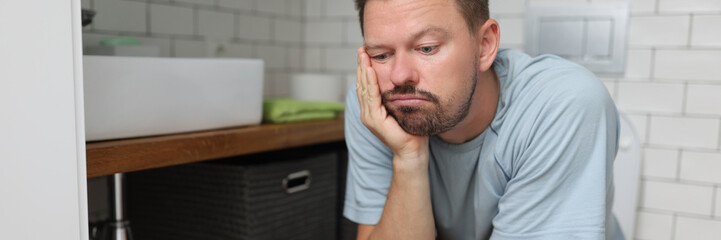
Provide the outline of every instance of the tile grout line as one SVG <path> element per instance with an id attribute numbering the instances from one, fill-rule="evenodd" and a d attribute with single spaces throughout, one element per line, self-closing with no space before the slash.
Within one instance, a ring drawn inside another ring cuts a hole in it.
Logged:
<path id="1" fill-rule="evenodd" d="M 689 25 L 687 43 L 687 48 L 690 49 L 692 48 L 692 42 L 693 28 L 693 24 L 695 16 L 692 12 L 690 15 L 689 21 Z"/>
<path id="2" fill-rule="evenodd" d="M 95 0 L 90 0 L 89 4 L 90 6 L 88 7 L 92 10 L 96 11 L 96 15 L 97 13 L 97 11 L 95 9 Z M 95 20 L 94 18 L 90 25 L 89 29 L 90 31 L 94 31 L 95 29 Z"/>
<path id="3" fill-rule="evenodd" d="M 288 70 L 288 72 L 289 78 L 291 74 L 289 72 L 291 71 L 289 70 L 291 63 L 291 51 L 290 47 L 282 46 L 277 46 L 283 49 L 283 53 L 284 57 L 283 62 L 284 60 L 284 67 L 287 72 Z M 289 84 L 290 79 L 286 79 L 286 84 L 290 85 Z"/>
<path id="4" fill-rule="evenodd" d="M 146 34 L 147 36 L 151 36 L 151 30 L 152 32 L 151 23 L 151 11 L 150 6 L 151 8 L 151 4 L 150 2 L 146 2 L 145 10 L 146 14 L 145 15 L 146 19 L 145 23 L 146 30 Z"/>
<path id="5" fill-rule="evenodd" d="M 715 214 L 715 210 L 717 206 L 716 205 L 716 199 L 718 188 L 719 187 L 714 187 L 713 189 L 712 196 L 711 209 L 710 216 L 713 218 Z"/>
<path id="6" fill-rule="evenodd" d="M 650 142 L 651 118 L 652 117 L 650 113 L 649 113 L 645 116 L 647 116 L 646 123 L 646 130 L 645 134 L 646 142 L 648 145 Z"/>
<path id="7" fill-rule="evenodd" d="M 170 51 L 169 55 L 172 57 L 177 57 L 176 54 L 176 42 L 175 38 L 171 36 L 170 39 Z"/>
<path id="8" fill-rule="evenodd" d="M 258 7 L 258 5 L 257 0 L 253 0 L 251 4 L 251 13 L 254 15 L 258 13 L 257 9 Z"/>
<path id="9" fill-rule="evenodd" d="M 679 217 L 698 219 L 707 220 L 717 221 L 721 221 L 721 217 L 710 217 L 706 214 L 693 213 L 685 212 L 677 212 L 673 210 L 663 209 L 664 208 L 643 207 L 638 207 L 638 212 L 642 212 L 655 214 L 672 216 L 675 215 Z"/>
<path id="10" fill-rule="evenodd" d="M 719 121 L 719 135 L 717 141 L 717 150 L 721 150 L 721 121 Z"/>
<path id="11" fill-rule="evenodd" d="M 325 21 L 328 16 L 327 11 L 328 11 L 327 6 L 327 1 L 325 0 L 321 0 L 321 9 L 320 7 L 321 13 L 321 18 Z"/>
<path id="12" fill-rule="evenodd" d="M 651 48 L 651 63 L 649 77 L 652 82 L 655 81 L 655 72 L 656 58 L 656 54 L 657 50 L 654 46 L 654 48 Z"/>
<path id="13" fill-rule="evenodd" d="M 305 41 L 307 18 L 305 10 L 306 10 L 307 4 L 307 0 L 302 0 L 300 6 L 300 24 L 301 22 L 300 31 L 300 40 L 299 40 L 301 45 L 300 52 L 300 58 L 301 66 L 298 66 L 305 71 L 307 69 L 307 65 L 305 60 L 307 51 L 306 52 L 307 46 L 305 42 Z"/>
<path id="14" fill-rule="evenodd" d="M 277 42 L 275 31 L 277 20 L 277 18 L 269 18 L 270 24 L 269 28 L 270 40 L 271 45 L 275 46 L 276 45 L 278 41 Z"/>
<path id="15" fill-rule="evenodd" d="M 677 184 L 688 186 L 692 186 L 708 188 L 712 188 L 716 186 L 718 184 L 715 182 L 706 182 L 694 181 L 684 180 L 682 179 L 680 180 L 672 178 L 665 177 L 647 176 L 642 176 L 641 179 L 648 182 L 664 183 L 668 183 Z"/>
<path id="16" fill-rule="evenodd" d="M 676 165 L 677 169 L 675 175 L 676 173 L 675 179 L 678 181 L 682 180 L 681 179 L 681 172 L 682 162 L 683 150 L 679 149 L 677 151 L 676 161 L 677 159 Z"/>
<path id="17" fill-rule="evenodd" d="M 678 214 L 674 212 L 672 215 L 671 233 L 671 240 L 675 240 L 676 239 L 675 234 L 676 236 L 676 229 Z"/>
<path id="18" fill-rule="evenodd" d="M 684 86 L 682 102 L 682 116 L 684 116 L 684 118 L 687 114 L 687 110 L 688 100 L 689 95 L 688 92 L 689 84 L 686 80 L 686 82 L 684 82 Z"/>
<path id="19" fill-rule="evenodd" d="M 199 32 L 199 11 L 197 7 L 193 7 L 193 35 L 197 36 L 195 37 L 200 37 Z"/>
<path id="20" fill-rule="evenodd" d="M 660 0 L 656 0 L 655 9 L 654 13 L 657 14 L 659 14 L 660 10 Z"/>
<path id="21" fill-rule="evenodd" d="M 347 36 L 348 34 L 348 23 L 347 25 L 345 21 L 340 21 L 342 31 L 341 32 L 341 45 L 349 45 L 349 40 Z"/>
<path id="22" fill-rule="evenodd" d="M 235 12 L 237 13 L 233 13 L 233 34 L 234 38 L 239 39 L 240 37 L 239 26 L 240 28 L 240 18 L 239 13 Z"/>

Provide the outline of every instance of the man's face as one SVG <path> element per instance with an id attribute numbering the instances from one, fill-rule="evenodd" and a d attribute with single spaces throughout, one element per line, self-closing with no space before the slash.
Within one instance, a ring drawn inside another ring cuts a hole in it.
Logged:
<path id="1" fill-rule="evenodd" d="M 466 117 L 475 88 L 478 72 L 477 44 L 468 30 L 465 20 L 457 9 L 454 0 L 429 0 L 425 1 L 409 0 L 371 0 L 366 3 L 364 19 L 365 44 L 373 68 L 376 72 L 384 106 L 406 132 L 416 135 L 435 135 L 449 130 Z"/>

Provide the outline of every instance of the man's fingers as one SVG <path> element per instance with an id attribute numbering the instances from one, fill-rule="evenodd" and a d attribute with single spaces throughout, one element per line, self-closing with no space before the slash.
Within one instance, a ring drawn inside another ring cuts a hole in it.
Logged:
<path id="1" fill-rule="evenodd" d="M 368 88 L 367 84 L 366 77 L 365 69 L 363 65 L 363 59 L 366 55 L 365 51 L 363 47 L 358 49 L 358 64 L 357 73 L 356 86 L 357 96 L 359 101 L 361 113 L 361 119 L 364 124 L 367 125 L 371 122 L 369 117 L 370 107 L 368 103 L 369 99 L 367 94 Z"/>
<path id="2" fill-rule="evenodd" d="M 376 72 L 374 70 L 370 65 L 370 58 L 363 47 L 358 49 L 358 67 L 356 72 L 357 76 L 356 83 L 356 91 L 357 93 L 361 111 L 361 119 L 366 126 L 379 124 L 382 120 L 384 110 L 381 102 L 380 93 Z"/>
<path id="3" fill-rule="evenodd" d="M 366 70 L 367 86 L 369 90 L 369 96 L 373 98 L 375 99 L 373 100 L 380 100 L 380 92 L 377 79 L 376 73 L 373 68 L 369 67 Z"/>

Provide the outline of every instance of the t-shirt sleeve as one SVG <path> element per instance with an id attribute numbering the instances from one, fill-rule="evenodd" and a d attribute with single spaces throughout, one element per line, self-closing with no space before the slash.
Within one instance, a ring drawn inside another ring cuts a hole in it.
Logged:
<path id="1" fill-rule="evenodd" d="M 611 203 L 613 198 L 612 165 L 617 151 L 618 129 L 618 113 L 605 87 L 590 73 L 579 73 L 571 71 L 559 73 L 550 77 L 553 83 L 528 94 L 529 103 L 517 124 L 517 128 L 527 130 L 519 135 L 505 155 L 498 158 L 512 159 L 504 166 L 508 181 L 503 196 L 499 199 L 498 213 L 493 220 L 492 239 L 604 239 L 613 226 L 606 227 L 607 215 L 611 214 Z"/>
<path id="2" fill-rule="evenodd" d="M 360 224 L 375 225 L 380 220 L 391 181 L 392 175 L 392 152 L 376 137 L 362 123 L 360 119 L 360 110 L 354 84 L 348 91 L 346 99 L 345 124 L 345 136 L 349 158 L 343 215 L 350 220 Z"/>

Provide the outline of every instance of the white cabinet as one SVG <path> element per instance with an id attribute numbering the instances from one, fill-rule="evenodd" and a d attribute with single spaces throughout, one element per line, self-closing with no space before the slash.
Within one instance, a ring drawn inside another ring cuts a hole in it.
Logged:
<path id="1" fill-rule="evenodd" d="M 16 1 L 2 0 L 0 4 L 0 239 L 87 239 L 87 210 L 83 108 L 80 9 L 80 0 L 48 0 Z"/>

